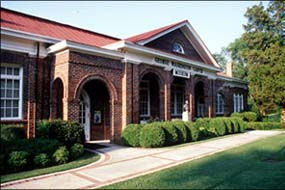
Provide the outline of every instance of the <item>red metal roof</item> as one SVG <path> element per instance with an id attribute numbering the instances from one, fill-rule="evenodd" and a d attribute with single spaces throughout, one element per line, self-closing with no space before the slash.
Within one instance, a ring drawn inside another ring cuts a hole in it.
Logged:
<path id="1" fill-rule="evenodd" d="M 72 26 L 41 18 L 21 13 L 3 8 L 1 6 L 1 27 L 37 34 L 47 36 L 64 40 L 68 40 L 85 44 L 95 46 L 102 46 L 113 43 L 120 40 L 120 39 L 102 34 L 101 34 Z"/>
<path id="2" fill-rule="evenodd" d="M 143 40 L 146 40 L 167 30 L 177 26 L 183 23 L 187 23 L 189 21 L 185 20 L 183 21 L 169 25 L 147 32 L 137 35 L 130 37 L 126 39 L 125 40 L 136 43 Z"/>

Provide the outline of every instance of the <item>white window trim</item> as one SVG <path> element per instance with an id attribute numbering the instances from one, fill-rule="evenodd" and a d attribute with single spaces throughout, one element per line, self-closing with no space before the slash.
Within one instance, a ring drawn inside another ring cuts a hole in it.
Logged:
<path id="1" fill-rule="evenodd" d="M 140 90 L 146 90 L 148 95 L 148 99 L 147 110 L 147 114 L 140 114 L 140 117 L 150 117 L 150 92 L 149 85 L 149 81 L 142 81 L 148 83 L 148 87 L 146 88 L 140 88 Z"/>
<path id="2" fill-rule="evenodd" d="M 174 113 L 171 112 L 171 116 L 175 116 L 173 117 L 178 116 L 182 116 L 183 112 L 183 105 L 182 108 L 182 113 L 181 114 L 177 113 L 177 92 L 181 92 L 182 94 L 182 102 L 183 104 L 185 100 L 184 99 L 184 95 L 183 90 L 176 90 L 175 88 L 174 93 Z M 176 88 L 176 87 L 177 86 L 173 87 Z"/>
<path id="3" fill-rule="evenodd" d="M 244 110 L 243 94 L 235 94 L 233 95 L 234 105 L 234 112 L 240 112 Z"/>
<path id="4" fill-rule="evenodd" d="M 216 104 L 217 102 L 216 107 L 216 114 L 224 114 L 224 98 L 223 97 L 219 92 L 216 97 L 216 101 L 217 99 Z M 218 100 L 222 99 L 222 103 L 223 103 L 222 107 L 222 111 L 219 109 L 220 105 L 220 101 Z"/>
<path id="5" fill-rule="evenodd" d="M 176 53 L 183 54 L 185 54 L 184 48 L 182 44 L 178 42 L 174 42 L 172 47 L 172 51 Z M 181 52 L 177 51 L 176 52 L 173 48 L 175 47 L 173 46 L 177 44 L 181 49 Z"/>
<path id="6" fill-rule="evenodd" d="M 19 65 L 14 64 L 2 63 L 1 62 L 1 66 L 8 67 L 20 68 L 19 69 L 19 76 L 17 77 L 18 76 L 5 75 L 1 74 L 1 80 L 2 78 L 7 79 L 18 79 L 20 80 L 19 93 L 19 106 L 18 110 L 19 116 L 17 117 L 1 117 L 1 121 L 11 121 L 22 120 L 22 113 L 23 95 L 23 67 Z"/>

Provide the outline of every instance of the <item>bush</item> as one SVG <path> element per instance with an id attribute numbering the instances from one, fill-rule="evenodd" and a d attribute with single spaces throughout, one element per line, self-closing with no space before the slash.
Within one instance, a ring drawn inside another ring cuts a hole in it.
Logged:
<path id="1" fill-rule="evenodd" d="M 140 131 L 143 125 L 139 124 L 129 124 L 123 131 L 122 136 L 121 134 L 121 139 L 123 144 L 129 146 L 136 147 L 140 146 L 140 141 L 139 143 L 140 135 Z"/>
<path id="2" fill-rule="evenodd" d="M 44 120 L 37 122 L 36 130 L 36 134 L 40 135 L 37 137 L 41 138 L 45 138 L 56 139 L 61 142 L 68 147 L 70 147 L 75 143 L 83 143 L 84 141 L 84 130 L 82 126 L 79 123 L 71 121 L 55 120 L 50 121 Z"/>
<path id="3" fill-rule="evenodd" d="M 14 151 L 10 153 L 8 162 L 9 168 L 13 171 L 20 171 L 24 169 L 25 169 L 28 164 L 28 159 L 29 153 L 25 151 Z"/>
<path id="4" fill-rule="evenodd" d="M 277 129 L 281 128 L 281 123 L 279 122 L 248 122 L 246 126 L 247 129 L 262 130 L 266 130 Z"/>
<path id="5" fill-rule="evenodd" d="M 49 165 L 50 161 L 50 159 L 49 159 L 47 154 L 43 153 L 39 154 L 35 156 L 33 161 L 34 161 L 35 166 L 40 167 L 45 167 Z"/>
<path id="6" fill-rule="evenodd" d="M 4 154 L 0 154 L 0 164 L 1 162 L 0 167 L 0 174 L 3 174 L 4 173 L 6 168 L 6 164 L 5 155 Z"/>
<path id="7" fill-rule="evenodd" d="M 196 120 L 194 126 L 195 124 L 196 128 L 198 128 L 201 133 L 201 136 L 206 137 L 210 136 L 214 136 L 213 133 L 212 134 L 209 130 L 209 125 L 210 119 L 208 118 L 200 118 Z"/>
<path id="8" fill-rule="evenodd" d="M 243 118 L 243 115 L 241 113 L 237 112 L 234 112 L 229 116 L 234 117 L 238 117 Z"/>
<path id="9" fill-rule="evenodd" d="M 165 133 L 166 140 L 165 144 L 168 145 L 173 145 L 178 143 L 178 133 L 177 129 L 174 125 L 173 123 L 168 121 L 169 122 L 163 122 L 162 125 L 163 128 Z"/>
<path id="10" fill-rule="evenodd" d="M 237 117 L 242 119 L 243 121 L 252 122 L 257 120 L 257 114 L 254 112 L 244 112 L 240 113 L 236 112 L 234 113 L 233 114 L 232 112 L 231 117 Z"/>
<path id="11" fill-rule="evenodd" d="M 72 159 L 76 159 L 83 155 L 84 151 L 84 146 L 82 144 L 76 143 L 71 147 L 70 151 Z"/>
<path id="12" fill-rule="evenodd" d="M 187 132 L 188 132 L 186 126 L 183 121 L 174 121 L 172 122 L 175 127 L 177 128 L 178 138 L 178 143 L 182 143 L 187 142 L 188 135 Z"/>
<path id="13" fill-rule="evenodd" d="M 162 147 L 165 143 L 166 138 L 165 137 L 165 133 L 162 127 L 161 128 L 161 123 L 156 122 L 154 123 L 147 124 L 141 129 L 140 136 L 140 145 L 143 147 Z"/>
<path id="14" fill-rule="evenodd" d="M 53 155 L 54 162 L 57 164 L 63 164 L 67 162 L 69 158 L 69 152 L 66 148 L 65 146 L 62 146 L 58 148 Z"/>
<path id="15" fill-rule="evenodd" d="M 239 126 L 238 130 L 240 130 L 237 132 L 244 132 L 245 130 L 245 122 L 240 118 L 236 118 L 236 120 Z"/>
<path id="16" fill-rule="evenodd" d="M 230 119 L 231 118 L 228 118 L 224 117 L 223 120 L 226 126 L 227 132 L 229 134 L 235 133 L 234 132 L 233 125 Z"/>
<path id="17" fill-rule="evenodd" d="M 230 118 L 230 120 L 232 123 L 233 129 L 233 133 L 238 133 L 240 131 L 239 126 L 239 125 L 238 121 L 236 117 L 232 117 L 234 118 Z"/>
<path id="18" fill-rule="evenodd" d="M 11 141 L 16 139 L 20 139 L 21 137 L 21 139 L 25 138 L 26 134 L 25 136 L 25 130 L 23 126 L 21 125 L 2 125 L 1 123 L 1 139 L 8 140 L 6 141 Z"/>
<path id="19" fill-rule="evenodd" d="M 226 126 L 222 118 L 214 118 L 210 120 L 209 125 L 210 131 L 214 133 L 214 134 L 218 136 L 222 136 L 226 134 Z"/>
<path id="20" fill-rule="evenodd" d="M 193 122 L 184 122 L 188 130 L 188 136 L 187 140 L 188 142 L 193 141 L 193 142 L 198 140 L 200 136 L 200 132 L 198 128 L 197 128 Z"/>

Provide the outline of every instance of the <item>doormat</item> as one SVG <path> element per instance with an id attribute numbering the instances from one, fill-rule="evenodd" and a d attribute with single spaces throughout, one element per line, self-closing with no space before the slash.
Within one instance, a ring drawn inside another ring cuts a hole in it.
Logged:
<path id="1" fill-rule="evenodd" d="M 110 146 L 103 145 L 96 143 L 85 143 L 84 146 L 85 148 L 94 149 L 108 148 Z"/>

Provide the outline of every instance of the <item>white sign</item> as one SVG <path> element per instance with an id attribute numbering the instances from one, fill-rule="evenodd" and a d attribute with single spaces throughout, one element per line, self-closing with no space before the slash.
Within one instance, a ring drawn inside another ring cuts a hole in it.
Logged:
<path id="1" fill-rule="evenodd" d="M 182 70 L 173 69 L 173 75 L 176 76 L 186 78 L 190 78 L 190 73 Z"/>

